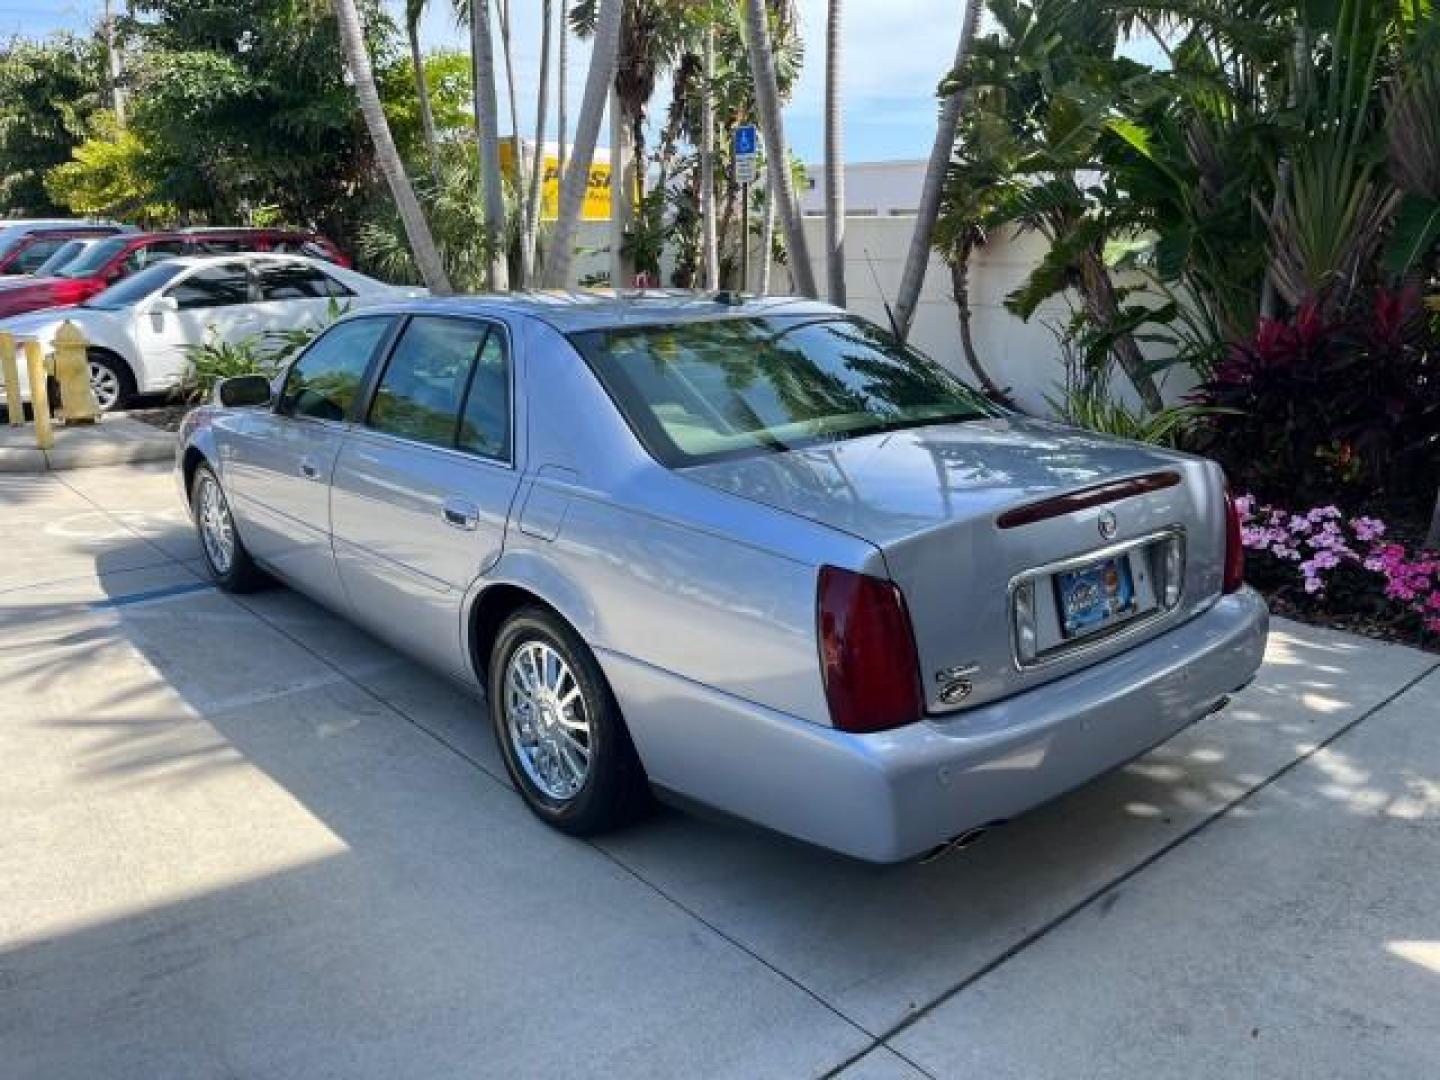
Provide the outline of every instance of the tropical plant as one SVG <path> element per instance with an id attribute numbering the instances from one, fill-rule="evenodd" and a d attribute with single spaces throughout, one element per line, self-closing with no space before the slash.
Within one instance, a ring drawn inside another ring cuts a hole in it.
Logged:
<path id="1" fill-rule="evenodd" d="M 51 168 L 44 176 L 45 190 L 53 203 L 77 214 L 128 221 L 150 227 L 157 227 L 175 220 L 179 212 L 173 203 L 166 202 L 158 179 L 147 167 L 147 154 L 144 141 L 132 128 L 119 128 L 112 113 L 103 110 L 92 117 L 85 140 L 72 149 L 70 160 Z"/>
<path id="2" fill-rule="evenodd" d="M 436 181 L 424 176 L 415 182 L 415 192 L 434 236 L 439 256 L 453 287 L 463 294 L 487 289 L 495 256 L 486 226 L 488 210 L 475 194 L 479 179 L 479 165 L 469 146 L 459 143 L 443 148 Z M 389 199 L 376 202 L 356 233 L 358 251 L 367 266 L 388 281 L 422 282 L 401 221 Z M 522 211 L 518 201 L 507 187 L 503 223 L 493 242 L 502 246 L 498 257 L 503 258 L 520 234 L 515 227 Z"/>
<path id="3" fill-rule="evenodd" d="M 201 403 L 211 400 L 215 385 L 222 380 L 243 375 L 257 374 L 273 379 L 283 367 L 284 360 L 279 352 L 267 343 L 263 335 L 258 333 L 229 343 L 215 335 L 213 330 L 203 343 L 186 345 L 187 366 L 177 395 L 188 403 Z"/>
<path id="4" fill-rule="evenodd" d="M 0 214 L 52 215 L 66 205 L 45 187 L 44 179 L 49 170 L 67 161 L 72 150 L 91 132 L 91 121 L 101 104 L 102 52 L 95 41 L 59 34 L 43 44 L 15 40 L 0 47 Z"/>
<path id="5" fill-rule="evenodd" d="M 1261 497 L 1277 501 L 1338 500 L 1345 504 L 1380 499 L 1417 517 L 1428 509 L 1440 482 L 1440 331 L 1414 287 L 1397 292 L 1382 289 L 1366 295 L 1366 303 L 1340 316 L 1317 301 L 1306 302 L 1290 320 L 1265 321 L 1253 339 L 1235 347 L 1197 397 L 1200 402 L 1229 409 L 1229 414 L 1207 427 L 1197 445 L 1225 463 L 1230 474 Z"/>

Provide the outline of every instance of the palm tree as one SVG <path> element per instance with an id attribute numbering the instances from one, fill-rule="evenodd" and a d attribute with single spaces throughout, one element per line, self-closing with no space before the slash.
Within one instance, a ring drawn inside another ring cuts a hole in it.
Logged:
<path id="1" fill-rule="evenodd" d="M 844 239 L 845 217 L 844 164 L 841 71 L 843 0 L 829 0 L 827 18 L 825 88 L 825 194 L 826 256 L 828 297 L 831 304 L 842 307 L 846 302 Z"/>
<path id="2" fill-rule="evenodd" d="M 503 242 L 505 213 L 499 150 L 497 97 L 496 92 L 493 47 L 488 0 L 473 0 L 470 4 L 470 27 L 475 90 L 474 104 L 485 216 L 486 247 L 490 254 L 490 289 L 501 291 L 509 289 L 508 268 Z"/>
<path id="3" fill-rule="evenodd" d="M 715 37 L 713 23 L 707 23 L 705 30 L 703 60 L 700 155 L 700 206 L 702 222 L 702 256 L 706 289 L 713 292 L 719 289 L 720 273 L 717 225 L 715 207 L 715 93 L 714 89 L 715 69 Z"/>
<path id="4" fill-rule="evenodd" d="M 568 46 L 569 30 L 564 1 L 558 8 L 557 105 L 557 136 L 558 140 L 557 163 L 558 174 L 562 179 L 566 172 L 568 148 Z"/>
<path id="5" fill-rule="evenodd" d="M 965 95 L 962 87 L 957 80 L 943 102 L 928 164 L 911 240 L 894 309 L 894 328 L 902 340 L 908 338 L 923 285 L 947 170 L 952 154 Z M 966 7 L 952 72 L 958 73 L 964 65 L 977 32 L 981 0 L 967 0 Z"/>
<path id="6" fill-rule="evenodd" d="M 574 241 L 609 87 L 613 79 L 618 53 L 622 0 L 600 0 L 593 37 L 592 52 L 574 143 L 574 151 L 562 180 L 558 215 L 546 263 L 545 280 L 550 287 L 561 288 L 567 286 L 574 255 Z"/>
<path id="7" fill-rule="evenodd" d="M 789 169 L 789 155 L 780 107 L 774 55 L 770 37 L 768 11 L 764 0 L 747 0 L 748 49 L 754 84 L 756 104 L 765 141 L 771 197 L 778 200 L 777 209 L 784 230 L 791 271 L 797 290 L 807 297 L 816 298 L 817 292 L 799 207 Z"/>
<path id="8" fill-rule="evenodd" d="M 542 0 L 542 32 L 534 147 L 524 206 L 524 226 L 522 240 L 522 284 L 528 287 L 533 282 L 539 224 L 541 195 L 541 182 L 544 169 L 544 147 L 548 105 L 548 93 L 552 11 L 552 0 Z"/>
<path id="9" fill-rule="evenodd" d="M 424 12 L 427 0 L 406 0 L 405 11 L 405 22 L 422 128 L 422 135 L 432 179 L 435 183 L 439 183 L 439 158 L 437 133 L 419 36 L 419 24 Z"/>
<path id="10" fill-rule="evenodd" d="M 390 188 L 423 281 L 432 293 L 444 295 L 451 291 L 447 275 L 393 139 L 381 105 L 363 34 L 355 0 L 332 0 L 346 59 L 355 87 L 360 109 L 375 148 L 377 160 Z"/>
<path id="11" fill-rule="evenodd" d="M 525 218 L 524 193 L 528 190 L 527 175 L 527 165 L 522 152 L 512 46 L 510 0 L 497 0 L 497 11 L 501 40 L 501 47 L 507 87 L 507 99 L 511 130 L 512 161 L 515 174 L 514 180 L 516 190 L 519 194 L 522 235 Z M 529 283 L 522 281 L 522 285 Z"/>

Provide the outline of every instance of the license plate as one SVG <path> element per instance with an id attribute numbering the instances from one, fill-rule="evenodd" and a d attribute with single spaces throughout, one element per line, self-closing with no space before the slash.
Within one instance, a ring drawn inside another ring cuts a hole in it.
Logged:
<path id="1" fill-rule="evenodd" d="M 1063 635 L 1068 638 L 1096 633 L 1128 618 L 1136 612 L 1136 597 L 1128 557 L 1121 556 L 1102 560 L 1088 566 L 1054 575 L 1057 602 Z"/>

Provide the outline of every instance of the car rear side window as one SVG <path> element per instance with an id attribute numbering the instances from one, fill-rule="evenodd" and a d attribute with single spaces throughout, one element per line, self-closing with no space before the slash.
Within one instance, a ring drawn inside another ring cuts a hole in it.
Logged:
<path id="1" fill-rule="evenodd" d="M 434 446 L 463 449 L 493 457 L 508 455 L 509 395 L 508 367 L 502 337 L 489 324 L 479 321 L 420 316 L 412 319 L 395 347 L 374 396 L 366 423 L 374 430 Z"/>
<path id="2" fill-rule="evenodd" d="M 290 368 L 277 405 L 277 412 L 287 415 L 333 421 L 348 419 L 373 354 L 390 326 L 389 318 L 370 317 L 345 321 L 337 324 L 323 334 L 305 350 Z"/>
<path id="3" fill-rule="evenodd" d="M 317 267 L 303 264 L 283 264 L 261 267 L 258 273 L 260 300 L 265 301 L 298 300 L 350 296 L 354 293 L 338 281 Z"/>
<path id="4" fill-rule="evenodd" d="M 170 288 L 166 294 L 176 300 L 180 309 L 210 308 L 249 303 L 251 299 L 249 277 L 244 264 L 234 263 L 201 269 Z"/>

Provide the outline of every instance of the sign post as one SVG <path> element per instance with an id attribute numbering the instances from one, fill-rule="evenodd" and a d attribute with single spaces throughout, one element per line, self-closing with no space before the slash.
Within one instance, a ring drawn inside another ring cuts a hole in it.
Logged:
<path id="1" fill-rule="evenodd" d="M 750 123 L 735 127 L 733 134 L 733 155 L 736 181 L 740 183 L 742 191 L 742 230 L 740 287 L 742 292 L 748 291 L 750 256 L 750 187 L 757 177 L 759 140 L 757 128 Z"/>

